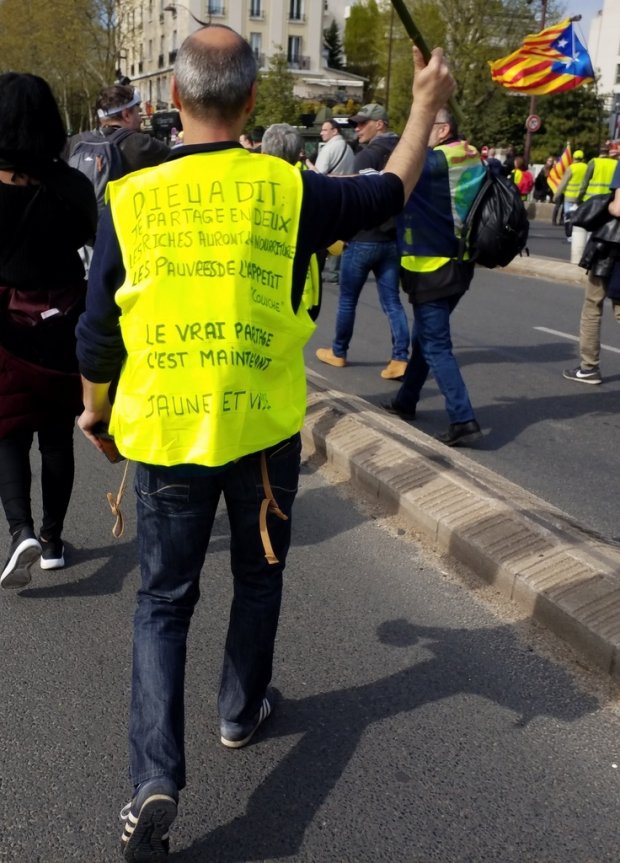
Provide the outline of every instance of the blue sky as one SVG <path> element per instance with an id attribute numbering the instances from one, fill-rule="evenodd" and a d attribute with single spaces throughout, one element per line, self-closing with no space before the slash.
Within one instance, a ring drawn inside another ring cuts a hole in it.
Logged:
<path id="1" fill-rule="evenodd" d="M 599 10 L 603 8 L 603 0 L 568 0 L 567 5 L 567 16 L 570 17 L 577 14 L 582 14 L 582 20 L 576 24 L 576 30 L 577 34 L 582 33 L 585 41 L 587 43 L 591 21 Z M 555 23 L 551 21 L 547 23 Z"/>

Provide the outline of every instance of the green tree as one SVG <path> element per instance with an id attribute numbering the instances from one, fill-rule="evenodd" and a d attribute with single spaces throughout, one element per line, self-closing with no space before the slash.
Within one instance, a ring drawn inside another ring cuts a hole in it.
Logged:
<path id="1" fill-rule="evenodd" d="M 36 74 L 46 79 L 52 88 L 58 101 L 68 129 L 80 128 L 85 120 L 92 119 L 92 106 L 97 91 L 101 86 L 114 80 L 118 23 L 118 10 L 115 0 L 57 0 L 52 4 L 36 3 L 32 0 L 5 0 L 0 5 L 0 71 L 12 70 Z"/>
<path id="2" fill-rule="evenodd" d="M 289 71 L 286 55 L 280 50 L 270 58 L 268 71 L 262 75 L 259 81 L 257 95 L 257 101 L 253 116 L 252 123 L 265 126 L 275 123 L 282 123 L 297 124 L 300 112 L 300 104 L 294 95 L 294 75 Z"/>
<path id="3" fill-rule="evenodd" d="M 329 27 L 324 29 L 323 34 L 324 45 L 327 51 L 327 64 L 329 68 L 336 69 L 344 69 L 343 51 L 343 47 L 337 22 L 333 20 Z"/>
<path id="4" fill-rule="evenodd" d="M 372 101 L 384 72 L 387 48 L 382 11 L 375 0 L 368 0 L 363 4 L 356 4 L 352 6 L 346 22 L 344 36 L 344 48 L 346 56 L 346 67 L 348 71 L 366 78 L 364 97 L 366 101 Z"/>

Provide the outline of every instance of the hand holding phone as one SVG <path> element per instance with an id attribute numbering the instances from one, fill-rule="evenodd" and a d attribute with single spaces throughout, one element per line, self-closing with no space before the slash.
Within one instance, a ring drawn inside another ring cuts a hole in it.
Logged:
<path id="1" fill-rule="evenodd" d="M 112 463 L 118 463 L 126 458 L 118 451 L 113 437 L 109 434 L 107 425 L 103 422 L 97 422 L 91 431 L 101 445 L 104 453 L 108 460 Z"/>

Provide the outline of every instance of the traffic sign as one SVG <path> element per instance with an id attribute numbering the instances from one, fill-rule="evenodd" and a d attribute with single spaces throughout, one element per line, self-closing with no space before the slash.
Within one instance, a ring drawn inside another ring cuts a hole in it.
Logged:
<path id="1" fill-rule="evenodd" d="M 526 129 L 530 132 L 534 133 L 539 131 L 541 127 L 542 123 L 541 118 L 537 115 L 532 114 L 527 117 L 525 125 Z"/>

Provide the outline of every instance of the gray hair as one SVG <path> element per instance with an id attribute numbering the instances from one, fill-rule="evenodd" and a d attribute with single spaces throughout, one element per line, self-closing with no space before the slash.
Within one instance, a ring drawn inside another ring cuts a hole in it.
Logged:
<path id="1" fill-rule="evenodd" d="M 279 157 L 294 165 L 300 158 L 300 154 L 303 147 L 303 141 L 299 133 L 291 125 L 284 123 L 273 124 L 265 131 L 262 142 L 262 153 Z"/>
<path id="2" fill-rule="evenodd" d="M 179 96 L 184 107 L 192 115 L 200 119 L 216 118 L 226 121 L 232 121 L 238 118 L 248 98 L 258 73 L 256 60 L 249 44 L 240 35 L 234 46 L 218 47 L 204 44 L 190 36 L 183 41 L 176 58 L 174 72 Z M 236 34 L 229 26 L 209 25 L 211 29 L 220 28 Z"/>

